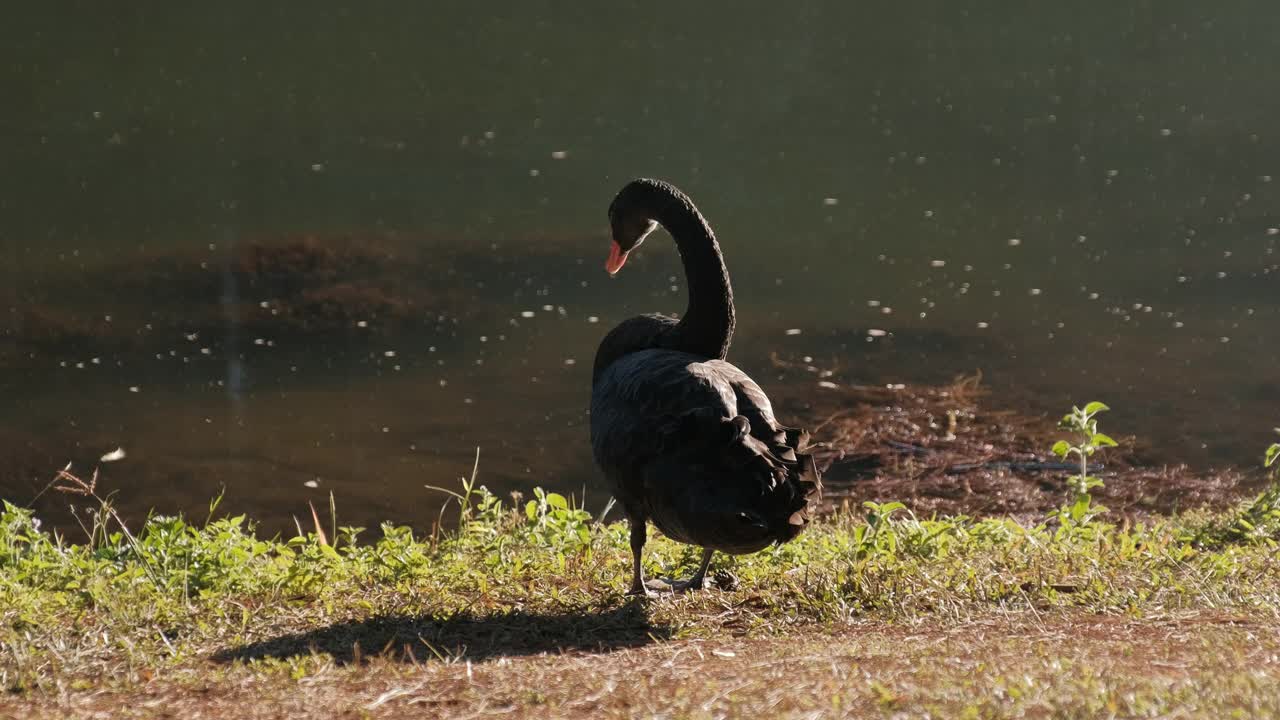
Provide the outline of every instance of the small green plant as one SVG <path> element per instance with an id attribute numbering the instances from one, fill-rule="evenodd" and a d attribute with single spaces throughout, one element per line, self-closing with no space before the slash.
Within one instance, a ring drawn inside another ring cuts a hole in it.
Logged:
<path id="1" fill-rule="evenodd" d="M 1059 423 L 1059 427 L 1067 430 L 1075 436 L 1075 445 L 1066 440 L 1058 440 L 1050 450 L 1064 461 L 1074 456 L 1080 461 L 1080 472 L 1067 478 L 1068 486 L 1071 496 L 1070 503 L 1050 513 L 1049 517 L 1057 519 L 1061 526 L 1066 529 L 1078 528 L 1087 524 L 1096 516 L 1107 511 L 1104 506 L 1093 504 L 1091 494 L 1092 489 L 1105 486 L 1099 477 L 1089 475 L 1088 460 L 1101 448 L 1117 446 L 1117 442 L 1109 436 L 1098 431 L 1096 415 L 1111 409 L 1102 402 L 1094 401 L 1081 408 L 1073 406 L 1072 411 L 1064 416 Z"/>
<path id="2" fill-rule="evenodd" d="M 1273 443 L 1267 449 L 1264 455 L 1264 467 L 1269 468 L 1273 482 L 1280 478 L 1280 466 L 1277 462 L 1280 457 L 1280 443 Z M 1275 428 L 1276 433 L 1280 433 L 1280 428 Z"/>

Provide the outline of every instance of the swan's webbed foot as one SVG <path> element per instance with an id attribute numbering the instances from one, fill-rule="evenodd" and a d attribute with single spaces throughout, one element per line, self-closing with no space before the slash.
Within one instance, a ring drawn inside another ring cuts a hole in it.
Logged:
<path id="1" fill-rule="evenodd" d="M 704 548 L 700 566 L 693 576 L 686 580 L 651 580 L 646 583 L 647 588 L 660 592 L 679 593 L 703 590 L 706 586 L 706 573 L 714 551 L 709 548 Z"/>

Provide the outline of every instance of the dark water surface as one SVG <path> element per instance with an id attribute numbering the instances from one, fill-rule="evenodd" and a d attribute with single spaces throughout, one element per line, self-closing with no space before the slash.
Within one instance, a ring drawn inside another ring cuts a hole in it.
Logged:
<path id="1" fill-rule="evenodd" d="M 440 498 L 424 488 L 469 473 L 478 446 L 482 481 L 505 492 L 541 484 L 603 500 L 589 456 L 585 413 L 593 348 L 608 327 L 632 313 L 683 310 L 683 279 L 670 241 L 655 237 L 615 280 L 604 275 L 605 209 L 614 192 L 631 176 L 663 176 L 688 190 L 719 231 L 738 295 L 741 330 L 730 357 L 803 408 L 804 394 L 826 392 L 810 374 L 777 377 L 770 354 L 836 368 L 836 383 L 930 383 L 981 370 L 997 404 L 1050 415 L 1095 397 L 1113 405 L 1108 429 L 1140 435 L 1162 459 L 1203 465 L 1254 464 L 1280 418 L 1279 241 L 1280 237 L 1280 16 L 1264 3 L 1089 3 L 1057 7 L 946 3 L 612 3 L 598 10 L 537 1 L 502 9 L 462 2 L 360 7 L 324 0 L 288 10 L 234 2 L 195 7 L 62 2 L 10 12 L 0 33 L 0 161 L 0 497 L 26 504 L 68 459 L 84 470 L 117 446 L 127 451 L 102 481 L 131 509 L 195 510 L 225 486 L 229 505 L 280 529 L 334 492 L 343 523 L 428 522 Z M 36 506 L 53 515 L 69 498 L 45 493 Z"/>

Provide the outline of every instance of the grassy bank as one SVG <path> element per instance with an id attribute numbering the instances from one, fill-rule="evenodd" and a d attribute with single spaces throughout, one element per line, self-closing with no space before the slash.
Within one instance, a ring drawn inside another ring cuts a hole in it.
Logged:
<path id="1" fill-rule="evenodd" d="M 1272 492 L 1229 512 L 1190 514 L 1133 526 L 1013 522 L 1007 519 L 917 519 L 894 504 L 844 508 L 788 545 L 741 558 L 717 557 L 717 590 L 645 601 L 623 598 L 628 555 L 624 525 L 599 523 L 556 494 L 507 503 L 481 489 L 459 494 L 457 530 L 420 535 L 405 527 L 383 526 L 381 539 L 362 543 L 360 530 L 319 519 L 294 538 L 260 539 L 244 516 L 195 521 L 157 516 L 130 533 L 105 508 L 85 521 L 85 539 L 74 543 L 43 532 L 28 511 L 5 504 L 0 525 L 0 707 L 16 715 L 61 715 L 95 711 L 247 717 L 285 715 L 307 706 L 359 716 L 400 715 L 408 709 L 453 716 L 473 712 L 644 715 L 661 707 L 690 718 L 762 712 L 895 713 L 904 710 L 1011 717 L 1106 712 L 1122 715 L 1173 713 L 1219 717 L 1231 710 L 1280 713 L 1280 559 L 1280 496 Z M 658 538 L 646 555 L 654 576 L 690 573 L 697 551 Z"/>

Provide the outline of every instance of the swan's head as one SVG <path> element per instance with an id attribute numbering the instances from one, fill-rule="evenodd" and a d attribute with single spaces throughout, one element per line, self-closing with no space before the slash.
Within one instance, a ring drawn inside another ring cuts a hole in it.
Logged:
<path id="1" fill-rule="evenodd" d="M 616 274 L 623 266 L 629 253 L 641 244 L 658 226 L 657 221 L 651 217 L 651 213 L 631 202 L 621 193 L 610 206 L 609 215 L 612 234 L 612 242 L 605 268 L 610 275 Z"/>

